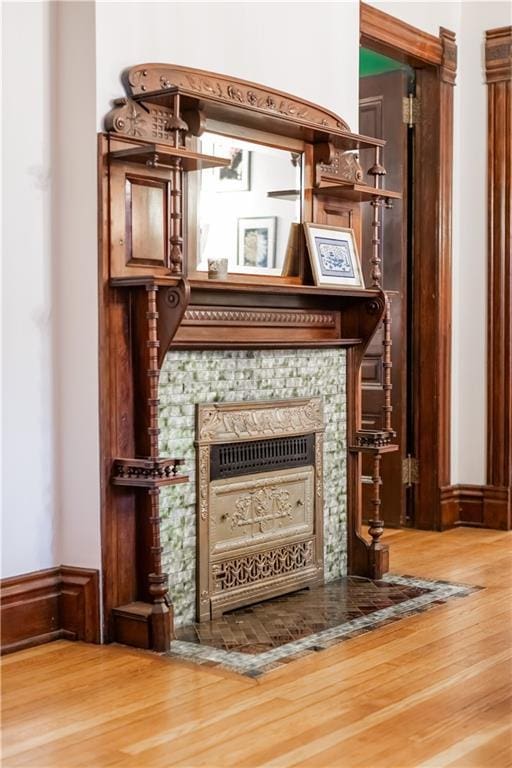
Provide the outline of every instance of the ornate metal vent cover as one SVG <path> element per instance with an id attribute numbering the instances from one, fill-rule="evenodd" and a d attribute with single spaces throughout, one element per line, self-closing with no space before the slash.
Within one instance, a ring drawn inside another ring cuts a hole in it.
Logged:
<path id="1" fill-rule="evenodd" d="M 322 465 L 324 424 L 320 398 L 283 401 L 199 405 L 197 409 L 198 481 L 198 620 L 207 620 L 233 608 L 298 589 L 323 580 L 323 491 Z"/>

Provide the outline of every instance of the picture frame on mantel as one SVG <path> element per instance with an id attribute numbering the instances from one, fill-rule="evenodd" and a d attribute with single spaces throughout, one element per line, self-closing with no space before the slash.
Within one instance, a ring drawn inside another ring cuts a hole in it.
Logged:
<path id="1" fill-rule="evenodd" d="M 271 270 L 275 270 L 277 216 L 267 217 L 247 217 L 238 219 L 238 235 L 237 268 L 245 268 Z"/>
<path id="2" fill-rule="evenodd" d="M 352 229 L 311 223 L 304 223 L 304 227 L 313 276 L 316 285 L 326 287 L 337 288 L 342 286 L 359 289 L 365 288 L 363 275 L 356 242 L 355 234 Z"/>

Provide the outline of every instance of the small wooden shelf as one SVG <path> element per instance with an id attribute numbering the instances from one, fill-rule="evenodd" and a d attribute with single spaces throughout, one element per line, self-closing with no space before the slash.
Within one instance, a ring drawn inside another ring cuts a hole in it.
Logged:
<path id="1" fill-rule="evenodd" d="M 300 196 L 300 190 L 294 189 L 290 189 L 288 190 L 281 190 L 271 191 L 267 192 L 267 197 L 276 199 L 280 199 L 289 201 L 293 201 L 297 200 Z"/>
<path id="2" fill-rule="evenodd" d="M 111 152 L 109 156 L 111 160 L 130 162 L 156 168 L 163 167 L 173 167 L 177 160 L 181 160 L 181 167 L 186 171 L 193 171 L 217 167 L 226 167 L 230 165 L 230 159 L 196 153 L 183 148 L 177 148 L 156 144 L 148 144 L 128 149 Z"/>
<path id="3" fill-rule="evenodd" d="M 391 190 L 383 189 L 364 184 L 357 184 L 344 183 L 321 186 L 312 190 L 316 196 L 322 196 L 337 197 L 358 202 L 367 202 L 377 198 L 402 199 L 402 194 Z"/>
<path id="4" fill-rule="evenodd" d="M 131 96 L 134 102 L 162 107 L 173 111 L 176 97 L 179 94 L 183 113 L 200 109 L 206 123 L 206 131 L 213 124 L 223 123 L 227 125 L 233 124 L 250 129 L 262 130 L 266 132 L 314 143 L 331 142 L 335 147 L 344 150 L 374 149 L 385 145 L 385 140 L 351 132 L 342 127 L 325 126 L 316 122 L 311 122 L 305 117 L 299 120 L 293 113 L 260 107 L 241 102 L 236 98 L 228 101 L 212 92 L 200 95 L 197 91 L 182 85 L 156 90 L 137 93 L 133 88 Z M 287 95 L 280 93 L 279 100 Z"/>
<path id="5" fill-rule="evenodd" d="M 179 467 L 184 464 L 184 459 L 162 458 L 115 458 L 112 467 L 111 484 L 119 486 L 126 486 L 144 488 L 149 490 L 166 486 L 189 482 L 189 477 L 185 474 L 179 474 Z"/>

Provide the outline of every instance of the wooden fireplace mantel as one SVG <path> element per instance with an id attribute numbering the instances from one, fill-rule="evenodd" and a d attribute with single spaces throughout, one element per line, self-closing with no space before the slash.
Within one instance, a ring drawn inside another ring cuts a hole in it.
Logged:
<path id="1" fill-rule="evenodd" d="M 163 486 L 189 481 L 181 470 L 181 457 L 160 457 L 158 442 L 158 378 L 166 354 L 169 349 L 240 349 L 344 347 L 347 352 L 348 446 L 349 572 L 376 577 L 387 571 L 388 549 L 379 542 L 383 524 L 379 517 L 379 463 L 382 455 L 396 448 L 389 414 L 384 432 L 361 431 L 360 369 L 364 353 L 379 324 L 384 323 L 384 338 L 389 342 L 389 304 L 381 286 L 379 240 L 380 214 L 398 194 L 382 188 L 381 140 L 352 134 L 344 120 L 321 107 L 281 92 L 226 76 L 165 64 L 142 64 L 125 73 L 126 96 L 117 100 L 105 120 L 106 133 L 99 135 L 99 175 L 101 220 L 100 265 L 102 514 L 105 626 L 106 638 L 161 651 L 168 649 L 173 633 L 172 599 L 162 567 L 159 522 L 159 492 Z M 305 154 L 303 221 L 351 227 L 360 238 L 360 206 L 369 201 L 375 212 L 371 287 L 364 289 L 330 289 L 314 286 L 302 252 L 300 277 L 271 277 L 232 275 L 225 281 L 213 281 L 192 269 L 185 211 L 188 175 L 206 167 L 227 165 L 228 160 L 198 153 L 196 138 L 205 130 L 257 140 L 268 145 L 294 147 Z M 133 204 L 141 184 L 161 195 L 166 218 L 163 241 L 139 258 L 133 244 Z M 371 544 L 361 535 L 361 453 L 375 456 L 374 513 L 370 528 Z M 372 147 L 376 155 L 368 184 L 353 150 Z M 385 377 L 390 389 L 389 365 Z"/>

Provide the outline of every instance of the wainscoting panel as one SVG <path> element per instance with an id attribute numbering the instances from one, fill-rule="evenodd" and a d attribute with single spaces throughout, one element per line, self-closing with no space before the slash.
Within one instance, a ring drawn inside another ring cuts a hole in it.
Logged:
<path id="1" fill-rule="evenodd" d="M 441 495 L 441 529 L 445 529 L 457 526 L 469 526 L 502 530 L 510 530 L 510 508 L 509 489 L 505 487 L 472 485 L 455 485 L 442 488 Z"/>
<path id="2" fill-rule="evenodd" d="M 1 654 L 8 653 L 61 638 L 91 642 L 100 642 L 99 606 L 99 574 L 97 570 L 65 566 L 61 566 L 3 579 L 0 584 Z"/>

